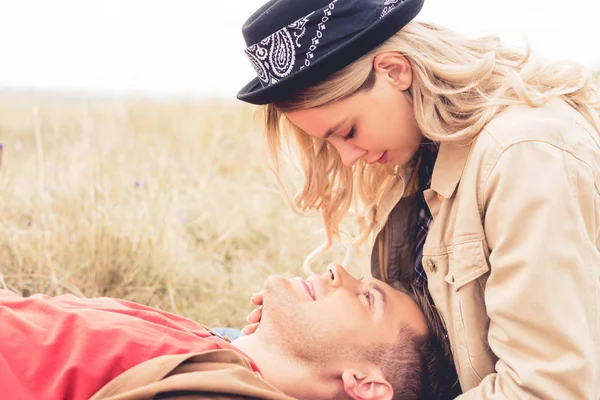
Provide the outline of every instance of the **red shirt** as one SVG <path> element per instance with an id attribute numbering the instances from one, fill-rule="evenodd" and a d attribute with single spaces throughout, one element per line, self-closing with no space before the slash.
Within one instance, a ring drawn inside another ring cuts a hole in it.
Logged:
<path id="1" fill-rule="evenodd" d="M 53 297 L 38 295 L 25 298 L 6 290 L 0 290 L 0 398 L 21 399 L 87 399 L 107 383 L 126 370 L 149 359 L 162 355 L 198 352 L 224 348 L 238 350 L 227 342 L 211 334 L 203 327 L 189 319 L 131 302 L 109 298 L 80 299 L 72 295 Z M 250 360 L 253 370 L 258 371 L 256 365 Z"/>

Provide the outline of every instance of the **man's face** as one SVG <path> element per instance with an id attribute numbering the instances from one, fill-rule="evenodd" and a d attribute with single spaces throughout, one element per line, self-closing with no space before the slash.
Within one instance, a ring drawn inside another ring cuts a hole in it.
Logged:
<path id="1" fill-rule="evenodd" d="M 407 328 L 416 333 L 427 333 L 427 328 L 424 317 L 415 303 L 408 295 L 394 289 L 382 282 L 374 279 L 356 280 L 340 266 L 330 266 L 322 276 L 313 275 L 306 280 L 285 278 L 280 276 L 269 277 L 266 281 L 263 302 L 263 311 L 260 329 L 262 335 L 266 335 L 270 343 L 279 347 L 279 350 L 301 361 L 316 365 L 330 365 L 337 362 L 342 363 L 358 360 L 361 355 L 360 350 L 381 344 L 394 344 L 402 328 Z"/>

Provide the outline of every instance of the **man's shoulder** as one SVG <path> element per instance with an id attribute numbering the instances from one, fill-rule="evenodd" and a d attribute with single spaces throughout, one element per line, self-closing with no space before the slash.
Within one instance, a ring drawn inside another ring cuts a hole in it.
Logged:
<path id="1" fill-rule="evenodd" d="M 237 352 L 231 349 L 221 349 L 209 351 L 183 354 L 161 356 L 147 361 L 127 370 L 107 384 L 91 398 L 91 400 L 102 399 L 108 400 L 112 399 L 155 398 L 170 398 L 178 393 L 184 392 L 195 398 L 202 398 L 206 395 L 221 399 L 256 398 L 279 400 L 292 400 L 263 379 L 258 372 L 254 371 L 250 361 Z"/>

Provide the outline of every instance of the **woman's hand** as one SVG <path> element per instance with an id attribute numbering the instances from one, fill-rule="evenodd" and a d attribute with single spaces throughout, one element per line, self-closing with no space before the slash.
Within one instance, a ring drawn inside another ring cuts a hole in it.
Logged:
<path id="1" fill-rule="evenodd" d="M 250 323 L 242 329 L 242 334 L 249 335 L 255 332 L 260 323 L 260 321 L 262 316 L 263 290 L 254 294 L 251 298 L 252 303 L 257 306 L 248 316 L 246 320 Z"/>

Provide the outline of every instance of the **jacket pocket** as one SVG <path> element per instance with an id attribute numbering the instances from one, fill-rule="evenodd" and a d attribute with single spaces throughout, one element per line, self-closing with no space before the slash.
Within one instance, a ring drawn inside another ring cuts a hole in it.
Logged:
<path id="1" fill-rule="evenodd" d="M 485 284 L 490 270 L 487 257 L 487 247 L 483 239 L 454 245 L 450 254 L 449 265 L 449 272 L 444 280 L 452 286 L 452 302 L 456 343 L 462 356 L 460 361 L 463 367 L 470 367 L 477 377 L 481 379 L 494 371 L 495 360 L 488 343 L 489 318 L 486 311 L 485 302 Z"/>

